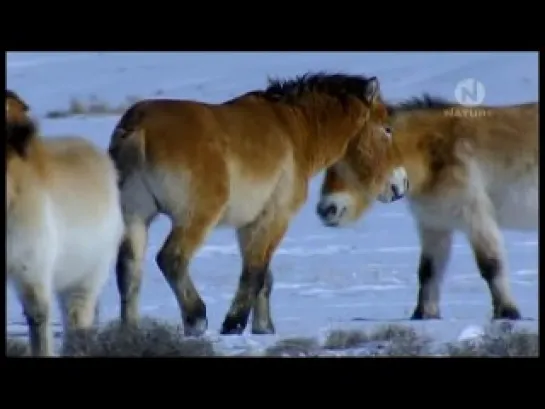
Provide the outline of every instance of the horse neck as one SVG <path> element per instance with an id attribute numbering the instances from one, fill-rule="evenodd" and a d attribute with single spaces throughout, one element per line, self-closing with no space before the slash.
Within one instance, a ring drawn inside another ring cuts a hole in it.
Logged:
<path id="1" fill-rule="evenodd" d="M 428 159 L 426 149 L 426 141 L 423 139 L 428 139 L 431 124 L 423 122 L 421 116 L 412 112 L 409 111 L 396 114 L 393 118 L 393 137 L 394 149 L 396 156 L 396 166 L 403 166 L 407 173 L 411 186 L 411 191 L 415 192 L 419 191 L 428 178 L 429 173 L 428 166 Z"/>
<path id="2" fill-rule="evenodd" d="M 312 96 L 303 101 L 296 109 L 298 116 L 302 121 L 305 130 L 295 142 L 299 145 L 298 150 L 302 155 L 306 165 L 306 170 L 309 175 L 313 175 L 336 162 L 344 155 L 348 142 L 358 131 L 358 120 L 360 116 L 359 111 L 355 114 L 355 107 L 347 106 L 342 106 L 340 102 L 330 97 Z"/>

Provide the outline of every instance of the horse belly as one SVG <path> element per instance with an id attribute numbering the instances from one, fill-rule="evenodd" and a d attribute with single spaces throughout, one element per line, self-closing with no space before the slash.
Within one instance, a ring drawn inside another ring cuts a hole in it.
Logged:
<path id="1" fill-rule="evenodd" d="M 511 230 L 531 231 L 538 229 L 539 213 L 539 190 L 537 174 L 513 183 L 505 183 L 500 187 L 493 189 L 488 193 L 488 197 L 494 209 L 494 216 L 500 228 Z M 418 198 L 409 198 L 409 205 L 412 213 L 419 222 L 431 227 L 441 229 L 463 229 L 468 222 L 468 211 L 472 206 L 472 199 L 463 195 L 452 196 L 447 200 L 438 195 L 434 197 Z"/>
<path id="2" fill-rule="evenodd" d="M 456 200 L 443 200 L 439 197 L 435 198 L 409 198 L 408 203 L 412 214 L 418 222 L 429 227 L 438 229 L 455 230 L 462 229 L 465 224 L 463 217 L 463 202 Z"/>
<path id="3" fill-rule="evenodd" d="M 225 225 L 237 227 L 243 226 L 255 220 L 266 206 L 274 191 L 277 177 L 267 181 L 261 180 L 260 182 L 252 181 L 242 178 L 237 178 L 231 183 L 229 200 L 221 219 L 218 225 Z"/>
<path id="4" fill-rule="evenodd" d="M 87 219 L 83 204 L 78 213 L 66 212 L 59 216 L 60 226 L 58 255 L 55 265 L 55 274 L 54 281 L 56 290 L 60 291 L 73 286 L 90 284 L 97 280 L 104 280 L 109 271 L 105 269 L 105 265 L 113 264 L 124 229 L 123 221 L 120 207 L 116 201 L 109 198 L 110 205 L 106 207 L 101 215 L 94 214 L 92 218 Z"/>
<path id="5" fill-rule="evenodd" d="M 41 214 L 29 215 L 27 220 L 20 222 L 16 219 L 14 220 L 6 219 L 6 265 L 7 277 L 9 281 L 13 280 L 17 283 L 23 283 L 41 285 L 50 285 L 58 253 L 58 236 L 50 201 L 44 197 L 39 206 L 35 208 Z M 33 221 L 32 225 L 28 223 L 28 219 Z"/>
<path id="6" fill-rule="evenodd" d="M 80 230 L 74 227 L 74 232 L 80 232 L 82 235 L 70 234 L 65 237 L 72 239 L 67 246 L 68 240 L 63 241 L 61 250 L 55 266 L 54 286 L 57 291 L 61 291 L 74 286 L 85 281 L 87 278 L 96 273 L 96 267 L 98 259 L 98 251 L 103 250 L 93 242 L 97 239 L 103 239 L 103 237 L 98 237 L 88 230 Z"/>
<path id="7" fill-rule="evenodd" d="M 538 229 L 539 217 L 539 187 L 537 173 L 533 178 L 529 177 L 518 182 L 507 185 L 500 191 L 491 195 L 495 208 L 496 218 L 500 227 L 511 230 L 531 231 Z"/>

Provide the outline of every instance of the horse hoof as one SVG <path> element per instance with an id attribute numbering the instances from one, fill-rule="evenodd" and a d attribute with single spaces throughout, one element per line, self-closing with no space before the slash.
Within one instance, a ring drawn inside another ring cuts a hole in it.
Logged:
<path id="1" fill-rule="evenodd" d="M 226 318 L 222 326 L 222 328 L 220 332 L 221 335 L 240 335 L 244 332 L 245 326 L 240 321 L 235 318 L 227 317 L 229 318 Z"/>
<path id="2" fill-rule="evenodd" d="M 513 320 L 520 320 L 522 317 L 520 313 L 516 307 L 514 306 L 503 306 L 499 308 L 498 309 L 494 315 L 494 319 L 498 320 L 502 319 Z"/>
<path id="3" fill-rule="evenodd" d="M 184 322 L 184 335 L 188 337 L 198 337 L 203 335 L 207 331 L 208 325 L 208 321 L 206 317 L 200 318 L 195 319 L 193 323 Z"/>
<path id="4" fill-rule="evenodd" d="M 413 313 L 411 317 L 411 320 L 426 320 L 437 319 L 441 319 L 440 313 L 438 311 L 436 312 L 430 313 L 432 312 L 426 312 L 419 308 L 417 308 Z"/>
<path id="5" fill-rule="evenodd" d="M 271 335 L 275 334 L 275 330 L 274 326 L 271 324 L 267 326 L 256 326 L 252 327 L 252 334 L 257 335 Z"/>

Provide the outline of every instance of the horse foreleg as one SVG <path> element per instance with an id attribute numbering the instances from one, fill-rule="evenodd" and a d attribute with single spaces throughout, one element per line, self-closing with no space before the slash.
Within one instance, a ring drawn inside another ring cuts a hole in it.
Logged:
<path id="1" fill-rule="evenodd" d="M 174 218 L 173 228 L 165 243 L 157 256 L 157 263 L 174 293 L 180 308 L 184 325 L 184 332 L 186 336 L 201 336 L 208 328 L 206 306 L 195 287 L 188 270 L 188 266 L 191 259 L 215 225 L 221 213 L 221 207 L 212 212 L 206 212 L 202 211 L 192 214 L 191 218 L 187 218 L 179 224 Z M 205 208 L 196 207 L 201 210 Z"/>
<path id="2" fill-rule="evenodd" d="M 243 259 L 243 267 L 237 291 L 222 326 L 221 334 L 241 334 L 246 327 L 250 312 L 253 308 L 252 334 L 273 334 L 275 330 L 270 312 L 270 299 L 273 283 L 273 277 L 269 267 L 272 256 L 284 236 L 288 226 L 288 219 L 276 212 L 265 212 L 261 217 L 251 224 L 237 230 L 240 249 Z"/>
<path id="3" fill-rule="evenodd" d="M 441 286 L 450 256 L 452 247 L 452 231 L 448 229 L 439 229 L 427 227 L 418 223 L 418 230 L 420 238 L 421 250 L 418 272 L 419 289 L 417 305 L 411 318 L 415 320 L 424 319 L 440 319 L 440 309 L 439 305 Z"/>

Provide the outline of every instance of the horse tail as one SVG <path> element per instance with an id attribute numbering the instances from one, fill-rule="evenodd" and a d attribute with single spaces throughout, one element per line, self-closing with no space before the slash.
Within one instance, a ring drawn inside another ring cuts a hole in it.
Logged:
<path id="1" fill-rule="evenodd" d="M 114 129 L 111 136 L 108 151 L 110 157 L 113 161 L 118 171 L 120 178 L 123 179 L 129 174 L 142 167 L 146 160 L 145 143 L 145 129 L 141 124 L 145 114 L 146 100 L 135 104 L 126 111 Z"/>

